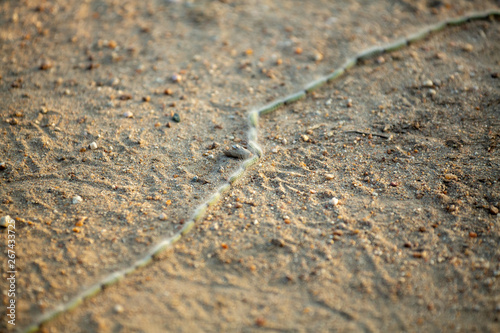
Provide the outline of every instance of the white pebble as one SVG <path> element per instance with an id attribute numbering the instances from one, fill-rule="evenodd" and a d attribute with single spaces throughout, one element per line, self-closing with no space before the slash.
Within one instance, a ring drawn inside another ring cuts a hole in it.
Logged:
<path id="1" fill-rule="evenodd" d="M 337 206 L 339 202 L 339 200 L 335 197 L 331 199 L 330 202 L 333 206 Z"/>
<path id="2" fill-rule="evenodd" d="M 122 305 L 118 304 L 116 305 L 115 305 L 113 309 L 115 313 L 122 313 L 124 311 L 124 307 Z"/>
<path id="3" fill-rule="evenodd" d="M 98 149 L 96 148 L 98 147 L 96 142 L 91 142 L 93 143 L 90 143 L 89 148 L 92 150 Z"/>
<path id="4" fill-rule="evenodd" d="M 178 74 L 174 74 L 171 76 L 171 80 L 174 82 L 180 82 L 182 80 L 182 76 Z"/>
<path id="5" fill-rule="evenodd" d="M 133 113 L 131 111 L 127 111 L 123 113 L 123 116 L 126 118 L 133 118 Z"/>
<path id="6" fill-rule="evenodd" d="M 254 225 L 258 225 L 259 223 L 259 221 L 255 219 L 253 222 Z"/>
<path id="7" fill-rule="evenodd" d="M 10 221 L 13 221 L 11 217 L 8 215 L 1 217 L 0 220 L 0 226 L 3 227 L 9 227 L 7 226 L 13 222 Z"/>
<path id="8" fill-rule="evenodd" d="M 433 80 L 427 80 L 425 81 L 424 81 L 422 85 L 424 86 L 422 87 L 433 87 L 434 85 L 432 81 Z"/>
<path id="9" fill-rule="evenodd" d="M 82 202 L 83 202 L 83 200 L 81 196 L 77 195 L 75 195 L 72 199 L 72 203 L 74 204 L 78 204 Z"/>
<path id="10" fill-rule="evenodd" d="M 159 219 L 163 221 L 166 220 L 167 220 L 167 215 L 165 213 L 161 213 L 159 216 Z"/>

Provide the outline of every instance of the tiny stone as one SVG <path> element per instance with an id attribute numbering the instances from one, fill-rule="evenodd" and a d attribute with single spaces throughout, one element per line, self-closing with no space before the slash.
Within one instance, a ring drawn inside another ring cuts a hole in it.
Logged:
<path id="1" fill-rule="evenodd" d="M 239 145 L 233 145 L 230 149 L 226 149 L 224 152 L 224 153 L 226 156 L 240 159 L 245 159 L 251 156 L 252 153 L 248 150 L 244 148 Z"/>
<path id="2" fill-rule="evenodd" d="M 275 246 L 282 247 L 286 246 L 285 245 L 285 242 L 281 239 L 274 238 L 271 240 L 271 244 Z"/>
<path id="3" fill-rule="evenodd" d="M 7 215 L 0 218 L 0 226 L 2 227 L 6 227 L 11 223 L 12 219 L 9 215 Z"/>
<path id="4" fill-rule="evenodd" d="M 327 180 L 331 180 L 335 178 L 336 177 L 332 174 L 326 174 L 325 177 Z"/>
<path id="5" fill-rule="evenodd" d="M 93 143 L 90 143 L 89 147 L 92 151 L 93 150 L 97 149 L 98 146 L 97 146 L 96 142 L 91 142 Z"/>
<path id="6" fill-rule="evenodd" d="M 53 66 L 52 62 L 48 60 L 43 60 L 40 66 L 41 71 L 42 70 L 47 70 L 53 67 Z"/>
<path id="7" fill-rule="evenodd" d="M 303 141 L 306 142 L 308 142 L 310 139 L 308 135 L 303 135 L 301 136 Z"/>
<path id="8" fill-rule="evenodd" d="M 113 311 L 116 313 L 122 313 L 124 311 L 124 307 L 122 305 L 118 304 L 114 306 Z"/>
<path id="9" fill-rule="evenodd" d="M 81 196 L 77 195 L 72 198 L 72 203 L 74 204 L 78 204 L 82 202 L 83 202 L 83 200 Z"/>
<path id="10" fill-rule="evenodd" d="M 141 99 L 145 102 L 149 102 L 151 99 L 151 97 L 149 96 L 145 96 Z"/>
<path id="11" fill-rule="evenodd" d="M 123 113 L 123 116 L 126 118 L 133 118 L 133 113 L 131 111 L 127 111 Z"/>
<path id="12" fill-rule="evenodd" d="M 167 215 L 165 213 L 161 213 L 158 218 L 163 221 L 166 220 L 167 220 Z"/>
<path id="13" fill-rule="evenodd" d="M 313 56 L 315 62 L 320 62 L 324 58 L 323 54 L 322 54 L 318 52 L 314 54 L 314 58 Z"/>
<path id="14" fill-rule="evenodd" d="M 427 80 L 423 82 L 422 86 L 425 87 L 432 88 L 434 85 L 432 81 L 431 80 Z"/>
<path id="15" fill-rule="evenodd" d="M 6 163 L 4 162 L 0 162 L 0 170 L 5 170 L 6 168 Z"/>
<path id="16" fill-rule="evenodd" d="M 496 215 L 499 213 L 499 209 L 498 208 L 494 206 L 490 206 L 489 211 L 491 214 Z"/>
<path id="17" fill-rule="evenodd" d="M 173 74 L 171 77 L 172 82 L 175 82 L 176 83 L 181 81 L 182 79 L 181 75 L 177 74 Z"/>
<path id="18" fill-rule="evenodd" d="M 339 200 L 335 197 L 331 199 L 330 202 L 333 206 L 337 206 L 339 202 Z"/>
<path id="19" fill-rule="evenodd" d="M 115 77 L 116 78 L 114 78 L 109 81 L 109 85 L 112 86 L 118 86 L 116 85 L 120 84 L 120 80 L 119 79 Z"/>
<path id="20" fill-rule="evenodd" d="M 442 60 L 446 59 L 446 54 L 442 52 L 438 52 L 437 54 L 436 52 L 436 58 Z"/>
<path id="21" fill-rule="evenodd" d="M 474 49 L 473 45 L 472 45 L 468 43 L 464 45 L 462 49 L 467 52 L 472 52 Z"/>
<path id="22" fill-rule="evenodd" d="M 178 113 L 175 113 L 172 118 L 175 122 L 179 123 L 181 121 L 180 117 Z"/>
<path id="23" fill-rule="evenodd" d="M 213 142 L 208 148 L 210 150 L 211 150 L 215 149 L 219 147 L 219 144 L 217 142 Z"/>
<path id="24" fill-rule="evenodd" d="M 454 180 L 452 181 L 457 181 L 458 179 L 458 177 L 456 175 L 452 174 L 445 174 L 444 177 L 445 175 L 445 180 L 451 181 Z"/>
<path id="25" fill-rule="evenodd" d="M 119 99 L 123 101 L 130 100 L 133 98 L 132 95 L 128 94 L 123 94 L 119 96 Z"/>

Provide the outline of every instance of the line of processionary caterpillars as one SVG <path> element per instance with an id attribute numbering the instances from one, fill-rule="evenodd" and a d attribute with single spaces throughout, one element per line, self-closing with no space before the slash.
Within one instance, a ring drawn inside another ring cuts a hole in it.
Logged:
<path id="1" fill-rule="evenodd" d="M 197 207 L 192 217 L 184 224 L 182 228 L 173 235 L 163 239 L 155 245 L 141 258 L 128 267 L 110 274 L 100 281 L 85 290 L 66 303 L 58 305 L 50 311 L 42 315 L 28 327 L 20 330 L 20 332 L 34 332 L 39 330 L 41 326 L 61 314 L 77 307 L 85 300 L 95 295 L 107 287 L 118 282 L 128 275 L 153 261 L 153 259 L 168 249 L 190 231 L 196 223 L 203 218 L 208 208 L 218 203 L 223 196 L 238 180 L 242 178 L 246 170 L 257 162 L 263 155 L 263 151 L 258 142 L 258 132 L 257 132 L 259 117 L 302 99 L 318 88 L 339 78 L 350 69 L 365 60 L 373 58 L 382 54 L 391 52 L 401 49 L 449 26 L 460 25 L 470 21 L 486 19 L 496 16 L 500 17 L 500 9 L 473 13 L 456 18 L 448 19 L 427 27 L 411 35 L 388 44 L 367 49 L 350 58 L 340 67 L 327 75 L 309 83 L 301 90 L 295 93 L 274 101 L 249 113 L 248 120 L 249 129 L 248 136 L 248 145 L 254 156 L 243 161 L 238 170 L 231 175 L 228 181 L 223 185 L 202 204 Z"/>

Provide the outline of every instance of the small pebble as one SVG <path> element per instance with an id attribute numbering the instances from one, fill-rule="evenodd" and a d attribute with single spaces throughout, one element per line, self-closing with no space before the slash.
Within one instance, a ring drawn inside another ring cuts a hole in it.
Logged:
<path id="1" fill-rule="evenodd" d="M 473 45 L 472 45 L 468 43 L 466 44 L 461 48 L 465 51 L 468 52 L 472 52 L 474 49 Z"/>
<path id="2" fill-rule="evenodd" d="M 175 113 L 172 118 L 175 122 L 179 123 L 181 121 L 180 117 L 178 113 Z"/>
<path id="3" fill-rule="evenodd" d="M 89 218 L 85 216 L 81 216 L 83 217 L 80 217 L 76 220 L 75 225 L 76 227 L 80 227 L 83 226 L 84 222 Z"/>
<path id="4" fill-rule="evenodd" d="M 494 206 L 490 206 L 489 211 L 491 214 L 496 215 L 499 213 L 499 209 L 498 208 Z"/>
<path id="5" fill-rule="evenodd" d="M 456 175 L 452 174 L 446 174 L 445 175 L 444 174 L 445 180 L 452 181 L 457 181 L 458 179 L 458 177 Z"/>
<path id="6" fill-rule="evenodd" d="M 98 148 L 97 143 L 95 142 L 93 142 L 89 144 L 89 148 L 92 150 L 94 150 Z"/>
<path id="7" fill-rule="evenodd" d="M 167 215 L 165 213 L 161 213 L 158 218 L 163 221 L 167 220 Z"/>
<path id="8" fill-rule="evenodd" d="M 127 111 L 123 113 L 123 116 L 126 118 L 133 118 L 133 113 L 131 111 Z"/>
<path id="9" fill-rule="evenodd" d="M 7 167 L 5 162 L 0 162 L 0 170 L 5 170 Z"/>
<path id="10" fill-rule="evenodd" d="M 83 200 L 81 196 L 77 195 L 72 198 L 72 203 L 74 204 L 78 204 L 82 202 L 83 202 Z"/>
<path id="11" fill-rule="evenodd" d="M 336 177 L 332 174 L 325 174 L 325 178 L 328 180 L 331 180 L 335 178 Z"/>
<path id="12" fill-rule="evenodd" d="M 174 73 L 171 77 L 171 81 L 177 83 L 181 81 L 182 79 L 181 75 L 175 73 L 175 75 Z"/>
<path id="13" fill-rule="evenodd" d="M 310 139 L 308 135 L 302 135 L 301 137 L 304 142 L 308 142 Z"/>
<path id="14" fill-rule="evenodd" d="M 108 84 L 111 86 L 116 86 L 120 84 L 120 80 L 116 77 L 113 78 L 108 81 Z"/>
<path id="15" fill-rule="evenodd" d="M 130 100 L 133 98 L 131 94 L 123 94 L 119 96 L 119 99 L 123 101 Z"/>
<path id="16" fill-rule="evenodd" d="M 208 148 L 210 150 L 211 150 L 215 149 L 219 147 L 219 144 L 217 142 L 213 142 Z"/>
<path id="17" fill-rule="evenodd" d="M 43 60 L 40 66 L 40 69 L 43 70 L 47 70 L 53 67 L 53 65 L 51 61 L 47 60 Z"/>
<path id="18" fill-rule="evenodd" d="M 422 86 L 425 87 L 432 88 L 434 85 L 432 81 L 433 80 L 427 80 L 423 82 Z"/>
<path id="19" fill-rule="evenodd" d="M 226 149 L 224 152 L 224 153 L 226 156 L 240 159 L 245 159 L 251 156 L 252 153 L 248 150 L 244 148 L 239 145 L 233 145 L 230 149 Z"/>
<path id="20" fill-rule="evenodd" d="M 12 219 L 9 215 L 7 215 L 0 218 L 0 226 L 3 227 L 9 227 L 7 226 L 11 223 Z"/>
<path id="21" fill-rule="evenodd" d="M 113 311 L 116 313 L 122 313 L 124 311 L 124 307 L 122 305 L 118 304 L 114 306 Z"/>
<path id="22" fill-rule="evenodd" d="M 339 202 L 339 200 L 335 197 L 331 199 L 330 202 L 333 206 L 337 206 Z"/>
<path id="23" fill-rule="evenodd" d="M 324 57 L 323 54 L 322 54 L 318 52 L 314 54 L 313 58 L 315 62 L 319 62 L 323 60 Z"/>
<path id="24" fill-rule="evenodd" d="M 285 242 L 281 239 L 274 238 L 271 240 L 271 244 L 275 246 L 282 247 L 286 246 L 285 245 Z"/>

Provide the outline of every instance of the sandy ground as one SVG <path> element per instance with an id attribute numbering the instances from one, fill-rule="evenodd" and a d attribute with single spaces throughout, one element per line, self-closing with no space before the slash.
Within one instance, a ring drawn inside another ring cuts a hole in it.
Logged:
<path id="1" fill-rule="evenodd" d="M 500 137 L 500 24 L 487 19 L 450 28 L 405 49 L 370 60 L 304 100 L 262 118 L 259 136 L 265 155 L 186 238 L 156 261 L 43 327 L 46 332 L 341 331 L 463 331 L 494 332 L 500 330 L 500 220 L 500 156 L 496 148 Z M 224 156 L 223 149 L 236 143 L 247 146 L 247 113 L 255 107 L 295 91 L 318 76 L 330 72 L 361 49 L 397 39 L 443 19 L 499 6 L 497 1 L 361 1 L 357 2 L 309 1 L 153 1 L 149 2 L 97 1 L 0 2 L 0 127 L 2 138 L 0 146 L 0 214 L 16 218 L 17 328 L 25 326 L 108 274 L 131 263 L 160 239 L 172 235 L 238 166 L 240 161 Z M 2 248 L 7 265 L 7 231 L 2 229 Z M 8 301 L 5 274 L 0 284 L 4 303 Z M 11 329 L 3 315 L 1 330 Z"/>

